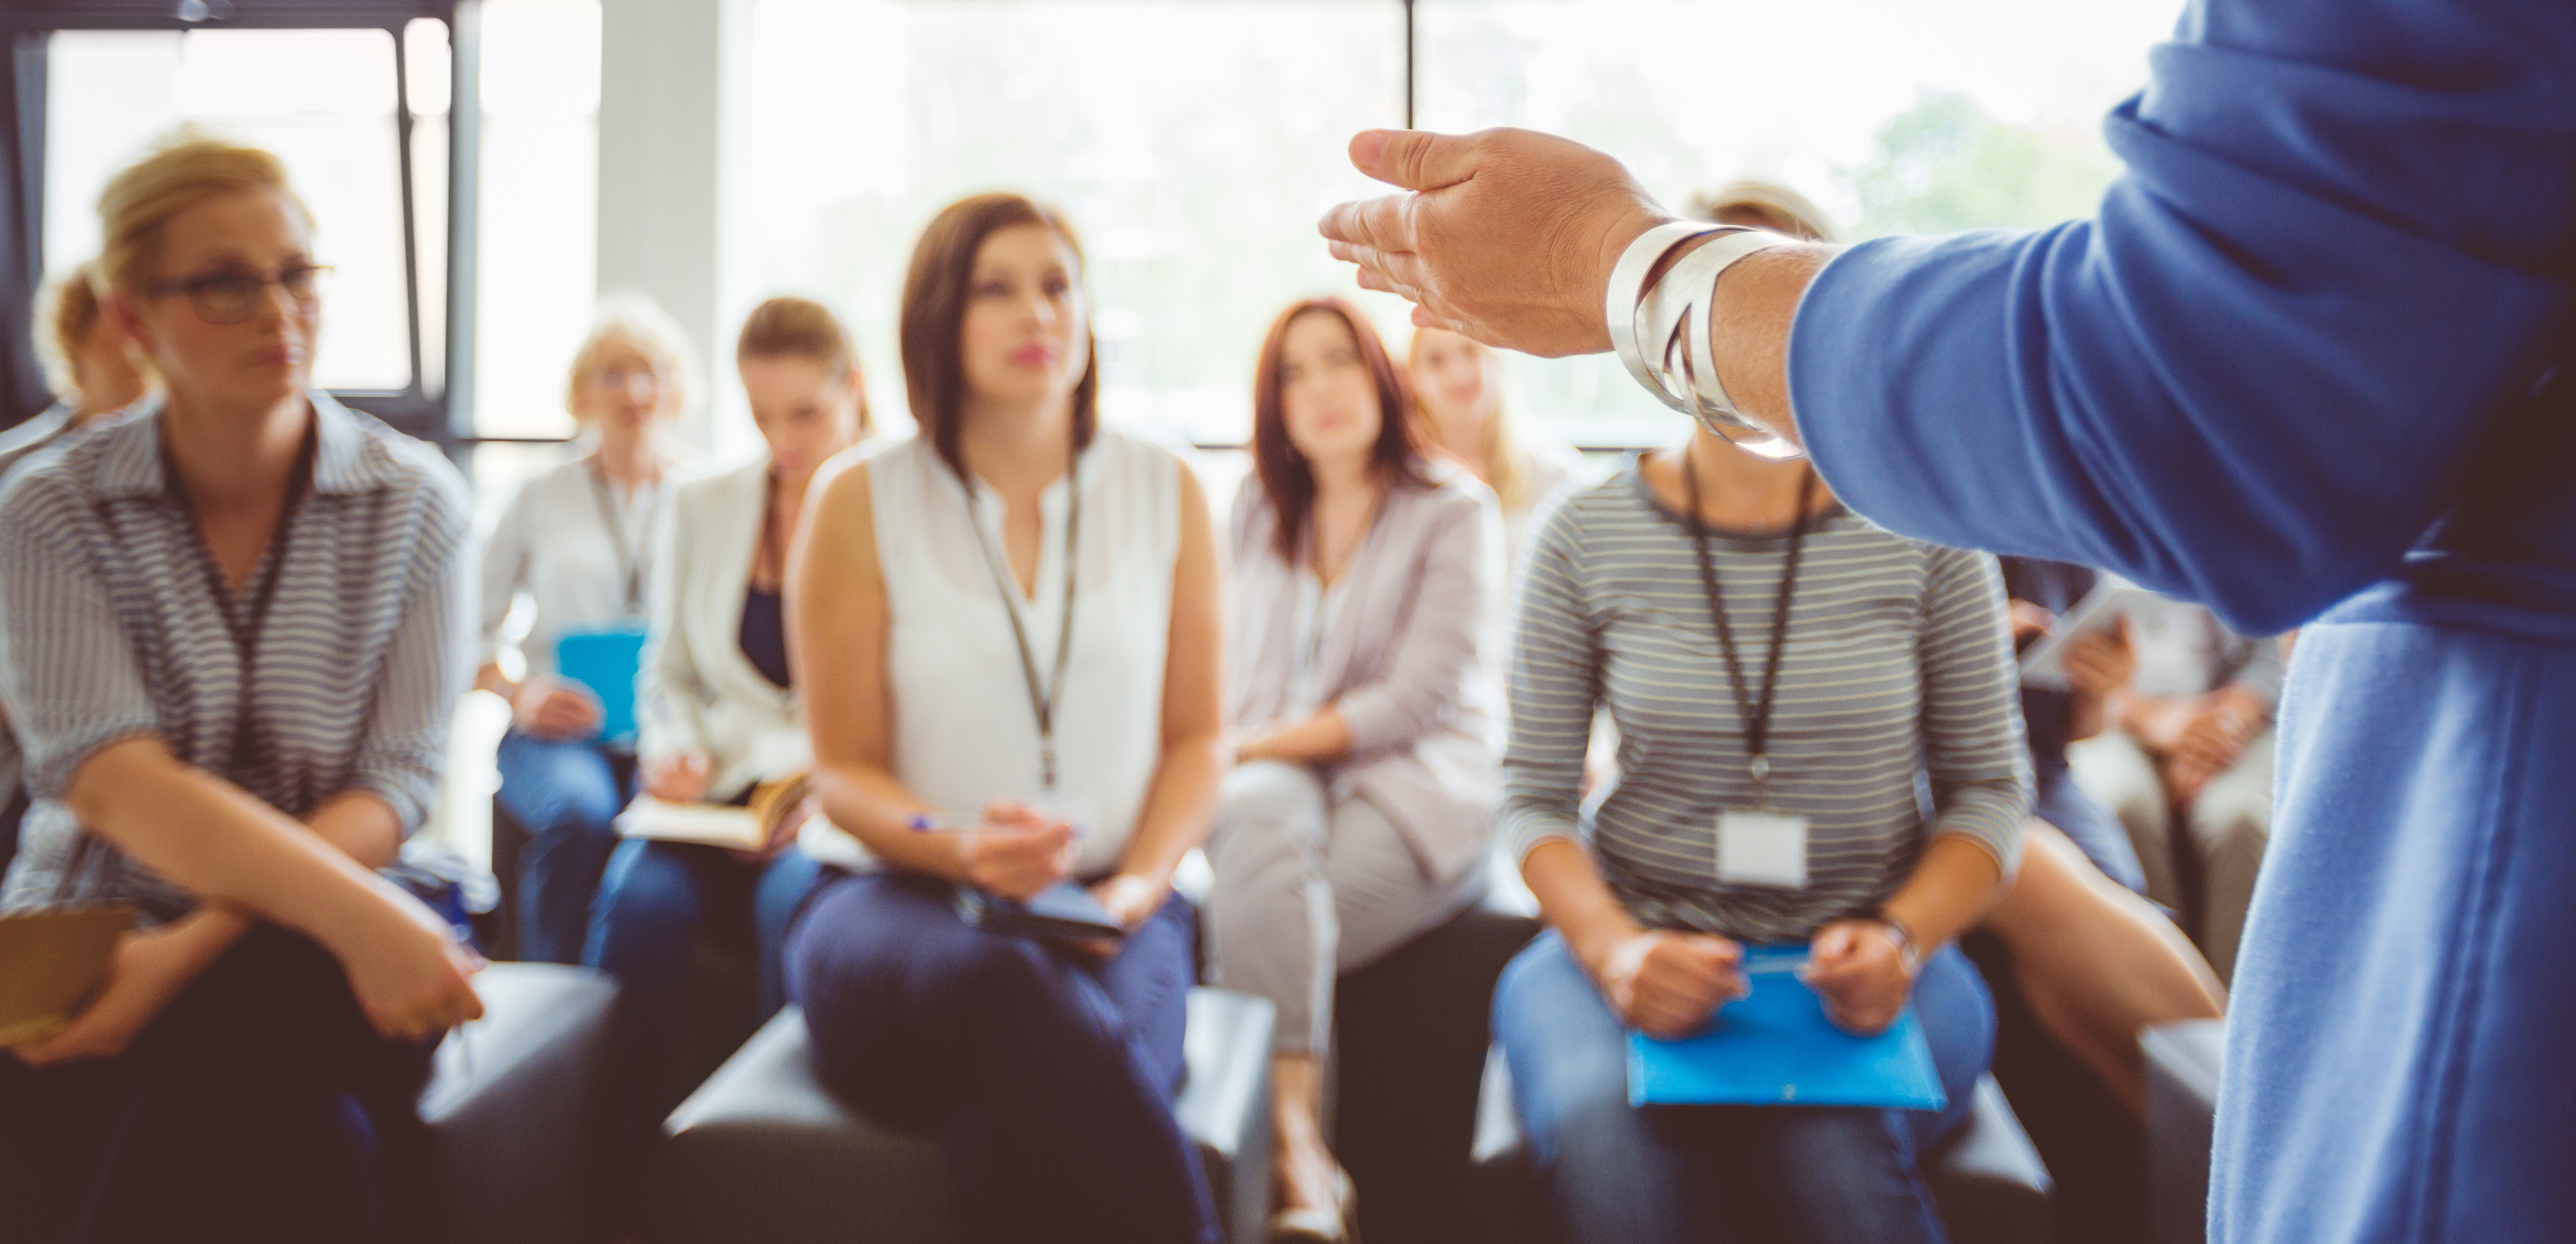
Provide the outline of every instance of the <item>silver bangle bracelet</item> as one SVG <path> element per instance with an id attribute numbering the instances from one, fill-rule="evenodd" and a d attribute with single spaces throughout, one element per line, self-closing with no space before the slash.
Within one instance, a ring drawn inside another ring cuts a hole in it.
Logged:
<path id="1" fill-rule="evenodd" d="M 1755 455 L 1777 460 L 1802 454 L 1800 447 L 1742 415 L 1723 390 L 1709 342 L 1715 284 L 1729 266 L 1748 255 L 1789 241 L 1760 229 L 1678 222 L 1651 229 L 1628 247 L 1615 267 L 1604 309 L 1613 344 L 1632 376 L 1669 407 L 1691 416 L 1712 433 Z M 1649 289 L 1643 288 L 1645 277 L 1670 250 L 1697 237 L 1722 234 L 1678 261 Z"/>

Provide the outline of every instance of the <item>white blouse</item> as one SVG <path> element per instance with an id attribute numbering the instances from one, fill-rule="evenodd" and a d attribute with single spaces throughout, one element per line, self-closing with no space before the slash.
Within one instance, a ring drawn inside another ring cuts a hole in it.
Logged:
<path id="1" fill-rule="evenodd" d="M 945 815 L 972 819 L 994 799 L 1019 799 L 1050 808 L 1085 829 L 1076 875 L 1094 878 L 1114 870 L 1141 814 L 1162 754 L 1162 708 L 1174 578 L 1180 542 L 1180 461 L 1166 448 L 1103 427 L 1076 464 L 1081 500 L 1069 665 L 1053 715 L 1057 781 L 1051 791 L 1042 779 L 1038 725 L 1009 611 L 1017 610 L 1040 688 L 1051 686 L 1064 613 L 1066 528 L 1073 489 L 1061 478 L 1041 493 L 1042 536 L 1035 593 L 1023 597 L 1009 572 L 998 586 L 988 558 L 1002 553 L 1004 503 L 979 480 L 969 490 L 931 444 L 920 437 L 891 447 L 866 463 L 889 616 L 888 653 L 895 779 Z M 801 846 L 825 861 L 864 869 L 869 859 L 853 839 L 818 821 L 805 830 Z"/>
<path id="2" fill-rule="evenodd" d="M 555 641 L 563 632 L 643 620 L 651 593 L 656 521 L 671 471 L 666 464 L 664 481 L 625 489 L 612 485 L 603 493 L 589 453 L 529 478 L 507 507 L 486 542 L 482 558 L 480 662 L 491 663 L 505 644 L 516 641 L 524 654 L 528 676 L 554 672 Z M 519 596 L 529 596 L 534 611 L 524 635 L 504 634 Z M 629 570 L 636 576 L 635 595 L 629 599 Z"/>

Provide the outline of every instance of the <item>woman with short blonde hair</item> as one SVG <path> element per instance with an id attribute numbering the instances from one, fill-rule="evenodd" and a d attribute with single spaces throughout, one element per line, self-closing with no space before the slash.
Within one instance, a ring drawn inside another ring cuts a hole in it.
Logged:
<path id="1" fill-rule="evenodd" d="M 568 372 L 566 406 L 584 432 L 573 457 L 527 481 L 504 511 L 483 552 L 483 653 L 478 685 L 510 701 L 514 720 L 498 751 L 500 806 L 527 831 L 517 895 L 519 958 L 572 964 L 581 958 L 594 892 L 617 840 L 611 823 L 631 795 L 635 768 L 632 732 L 611 735 L 602 690 L 560 675 L 556 647 L 566 638 L 642 629 L 653 585 L 655 536 L 669 473 L 678 460 L 661 431 L 685 406 L 692 386 L 686 338 L 667 314 L 641 295 L 605 299 Z M 504 648 L 514 641 L 525 665 L 515 678 L 500 663 Z M 522 595 L 530 604 L 521 633 L 508 633 Z"/>
<path id="2" fill-rule="evenodd" d="M 1407 350 L 1407 370 L 1422 441 L 1435 452 L 1466 467 L 1491 489 L 1501 507 L 1504 565 L 1516 569 L 1525 533 L 1540 504 L 1584 473 L 1580 453 L 1560 439 L 1524 424 L 1503 401 L 1501 354 L 1465 336 L 1432 326 L 1416 329 Z"/>
<path id="3" fill-rule="evenodd" d="M 164 380 L 165 399 L 24 463 L 0 499 L 0 690 L 26 749 L 32 808 L 0 909 L 94 902 L 131 905 L 141 927 L 120 942 L 106 986 L 66 1028 L 0 1057 L 0 1184 L 24 1191 L 7 1209 L 12 1240 L 215 1238 L 321 1242 L 428 1233 L 432 1161 L 416 1105 L 439 1036 L 482 1012 L 468 979 L 477 963 L 448 922 L 379 871 L 395 864 L 441 791 L 449 717 L 467 682 L 469 498 L 443 455 L 342 407 L 310 383 L 322 303 L 311 221 L 269 152 L 201 139 L 166 148 L 114 178 L 100 201 L 109 310 Z"/>

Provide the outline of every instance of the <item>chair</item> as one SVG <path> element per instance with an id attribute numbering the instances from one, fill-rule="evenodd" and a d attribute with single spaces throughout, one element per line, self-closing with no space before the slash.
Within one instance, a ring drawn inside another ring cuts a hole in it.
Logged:
<path id="1" fill-rule="evenodd" d="M 2041 1244 L 2048 1239 L 2048 1174 L 1991 1076 L 1980 1079 L 1971 1119 L 1933 1157 L 1925 1171 L 1954 1244 Z M 1509 1074 L 1498 1047 L 1486 1062 L 1473 1157 L 1482 1187 L 1478 1200 L 1486 1212 L 1480 1239 L 1496 1244 L 1558 1244 L 1511 1102 Z"/>
<path id="2" fill-rule="evenodd" d="M 556 1244 L 581 1238 L 589 1214 L 590 1162 L 598 1147 L 608 1027 L 616 986 L 593 972 L 562 966 L 502 963 L 491 966 L 474 980 L 487 1014 L 448 1037 L 435 1054 L 432 1077 L 419 1104 L 435 1144 L 448 1238 L 480 1244 Z"/>
<path id="3" fill-rule="evenodd" d="M 943 1244 L 951 1238 L 942 1154 L 933 1140 L 885 1128 L 848 1110 L 817 1081 L 802 1014 L 792 1007 L 774 1018 L 671 1116 L 645 1235 L 657 1244 L 704 1244 L 742 1240 L 789 1244 L 860 1240 L 890 1244 Z M 1239 1244 L 1261 1244 L 1267 1221 L 1270 1185 L 1269 1057 L 1275 1014 L 1267 1000 L 1202 987 L 1187 999 L 1186 1083 L 1176 1108 L 1181 1125 L 1197 1142 L 1228 1238 Z"/>
<path id="4" fill-rule="evenodd" d="M 1503 901 L 1490 901 L 1418 936 L 1379 961 L 1341 976 L 1336 986 L 1334 1043 L 1329 1094 L 1334 1151 L 1359 1187 L 1360 1236 L 1372 1244 L 1428 1244 L 1459 1239 L 1461 1207 L 1472 1204 L 1477 1190 L 1470 1158 L 1495 985 L 1506 964 L 1540 931 L 1539 922 L 1509 910 Z"/>
<path id="5" fill-rule="evenodd" d="M 2205 1238 L 2215 1105 L 2224 1062 L 2225 1020 L 2200 1020 L 2153 1027 L 2140 1036 L 2146 1067 L 2146 1105 L 2154 1244 L 2202 1244 Z"/>

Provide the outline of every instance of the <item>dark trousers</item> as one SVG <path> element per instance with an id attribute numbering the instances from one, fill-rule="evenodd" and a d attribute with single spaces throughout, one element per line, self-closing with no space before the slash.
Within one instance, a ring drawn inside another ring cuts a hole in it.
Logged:
<path id="1" fill-rule="evenodd" d="M 618 838 L 612 823 L 633 796 L 635 761 L 634 755 L 594 742 L 545 739 L 513 730 L 504 736 L 495 758 L 501 781 L 497 799 L 530 835 L 521 855 L 519 886 L 518 958 L 527 962 L 579 963 L 589 928 L 593 900 Z"/>
<path id="2" fill-rule="evenodd" d="M 624 1190 L 618 1200 L 632 1212 L 641 1212 L 662 1122 L 713 1067 L 701 1059 L 699 1028 L 741 1026 L 716 1043 L 729 1050 L 784 1004 L 783 949 L 788 924 L 820 871 L 814 859 L 793 848 L 766 862 L 746 862 L 712 846 L 630 839 L 619 844 L 600 887 L 583 964 L 606 972 L 618 982 L 611 1116 L 617 1121 L 612 1186 Z M 691 976 L 699 940 L 746 949 L 755 964 L 759 987 L 749 1015 L 700 1015 L 692 1007 L 706 1002 Z"/>
<path id="3" fill-rule="evenodd" d="M 0 1234 L 15 1243 L 257 1239 L 264 1244 L 363 1244 L 434 1239 L 431 1150 L 415 1105 L 429 1075 L 432 1045 L 391 1042 L 377 1036 L 360 1011 L 337 961 L 311 941 L 264 924 L 255 928 L 184 989 L 120 1057 L 37 1070 L 0 1053 Z"/>
<path id="4" fill-rule="evenodd" d="M 961 1239 L 972 1242 L 1037 1240 L 1212 1244 L 1218 1239 L 1210 1195 L 1195 1150 L 1171 1112 L 1182 1076 L 1186 994 L 1194 976 L 1195 910 L 1175 896 L 1105 962 L 1032 939 L 984 933 L 959 918 L 947 884 L 913 876 L 827 874 L 790 931 L 789 989 L 805 1011 L 821 1079 L 855 1109 L 888 1126 L 938 1137 L 947 1157 L 951 1211 Z"/>

